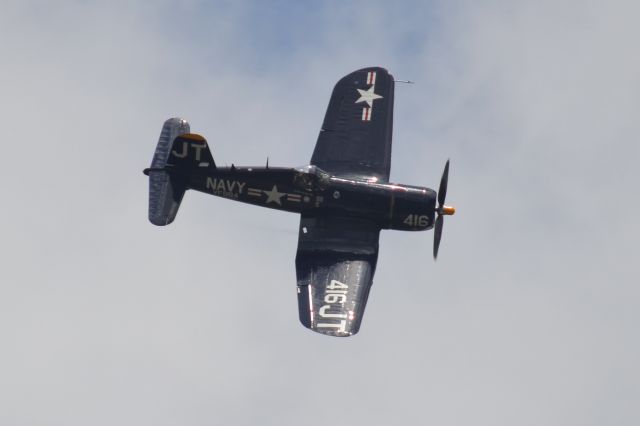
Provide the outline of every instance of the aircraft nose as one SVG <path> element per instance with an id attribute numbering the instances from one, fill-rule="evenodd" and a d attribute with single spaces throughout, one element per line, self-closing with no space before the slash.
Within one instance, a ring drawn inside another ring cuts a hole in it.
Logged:
<path id="1" fill-rule="evenodd" d="M 455 207 L 451 206 L 444 205 L 442 208 L 442 215 L 454 215 L 456 211 Z"/>

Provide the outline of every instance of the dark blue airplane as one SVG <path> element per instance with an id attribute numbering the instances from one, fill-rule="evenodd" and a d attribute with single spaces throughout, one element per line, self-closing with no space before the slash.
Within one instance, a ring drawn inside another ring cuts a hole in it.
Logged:
<path id="1" fill-rule="evenodd" d="M 429 188 L 390 183 L 394 85 L 394 78 L 384 68 L 372 67 L 356 71 L 342 78 L 334 88 L 310 164 L 299 168 L 261 167 L 217 167 L 204 137 L 190 133 L 190 126 L 184 119 L 174 118 L 165 121 L 150 168 L 143 171 L 150 177 L 149 200 L 149 219 L 154 225 L 165 226 L 174 220 L 185 191 L 191 189 L 238 201 L 301 214 L 296 261 L 297 289 L 300 320 L 305 327 L 320 333 L 333 336 L 349 336 L 358 332 L 371 286 L 377 262 L 380 229 L 419 231 L 435 227 L 434 258 L 437 257 L 443 226 L 443 215 L 454 215 L 455 209 L 444 204 L 447 189 L 449 162 L 445 166 L 438 193 Z"/>

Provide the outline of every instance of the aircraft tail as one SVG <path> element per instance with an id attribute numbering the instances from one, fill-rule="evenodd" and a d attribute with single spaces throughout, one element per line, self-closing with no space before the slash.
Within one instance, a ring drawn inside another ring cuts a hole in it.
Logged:
<path id="1" fill-rule="evenodd" d="M 216 167 L 205 139 L 202 136 L 190 133 L 190 127 L 188 122 L 180 118 L 171 118 L 164 123 L 150 168 L 144 171 L 149 177 L 149 221 L 158 226 L 164 226 L 171 223 L 175 218 L 185 192 L 188 188 L 186 177 L 190 170 L 201 167 Z"/>

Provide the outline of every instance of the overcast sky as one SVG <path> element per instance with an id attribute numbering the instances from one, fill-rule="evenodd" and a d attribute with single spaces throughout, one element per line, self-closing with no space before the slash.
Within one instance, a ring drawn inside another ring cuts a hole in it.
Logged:
<path id="1" fill-rule="evenodd" d="M 9 426 L 190 425 L 575 425 L 636 425 L 640 423 L 639 248 L 640 26 L 640 2 L 624 1 L 211 2 L 207 1 L 19 1 L 0 1 L 0 111 L 3 127 L 0 226 L 0 424 Z M 437 188 L 446 158 L 452 158 L 448 199 L 459 211 L 446 221 L 438 263 L 431 261 L 432 234 L 383 231 L 377 272 L 360 333 L 348 339 L 329 338 L 306 330 L 298 321 L 294 266 L 298 216 L 189 192 L 173 225 L 161 229 L 147 222 L 147 180 L 141 170 L 149 165 L 163 121 L 175 115 L 189 119 L 192 130 L 207 137 L 217 164 L 263 165 L 298 166 L 309 162 L 332 87 L 339 78 L 360 67 L 377 65 L 416 85 L 396 85 L 392 181 Z"/>

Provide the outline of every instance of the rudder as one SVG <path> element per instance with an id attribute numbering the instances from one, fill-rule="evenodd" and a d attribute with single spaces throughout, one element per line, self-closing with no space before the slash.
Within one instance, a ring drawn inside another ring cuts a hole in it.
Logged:
<path id="1" fill-rule="evenodd" d="M 215 163 L 205 138 L 197 134 L 188 133 L 179 135 L 174 139 L 171 150 L 166 163 L 167 168 L 171 168 L 181 172 L 189 172 L 189 169 L 196 168 L 215 168 Z"/>
<path id="2" fill-rule="evenodd" d="M 165 121 L 150 167 L 143 172 L 149 176 L 149 221 L 158 226 L 164 226 L 171 223 L 175 218 L 185 192 L 188 188 L 187 183 L 187 176 L 195 169 L 216 167 L 211 153 L 204 137 L 190 133 L 190 126 L 186 120 L 179 118 L 172 118 Z"/>

